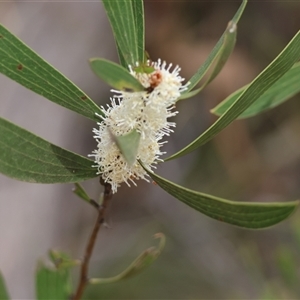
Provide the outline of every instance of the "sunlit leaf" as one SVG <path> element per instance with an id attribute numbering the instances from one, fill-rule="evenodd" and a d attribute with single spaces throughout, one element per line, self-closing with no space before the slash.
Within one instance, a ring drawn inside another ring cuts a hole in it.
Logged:
<path id="1" fill-rule="evenodd" d="M 54 145 L 16 125 L 4 119 L 0 118 L 0 172 L 7 176 L 23 181 L 38 183 L 57 183 L 76 182 L 85 180 L 96 177 L 96 168 L 92 168 L 93 161 Z"/>
<path id="2" fill-rule="evenodd" d="M 123 57 L 127 64 L 134 65 L 139 59 L 139 50 L 138 33 L 136 27 L 135 15 L 134 10 L 132 3 L 132 0 L 120 1 L 102 0 L 105 9 L 111 25 L 115 39 L 115 40 L 119 47 L 118 48 L 121 52 L 121 56 Z"/>
<path id="3" fill-rule="evenodd" d="M 98 58 L 90 59 L 90 64 L 95 74 L 108 84 L 115 89 L 130 92 L 141 91 L 146 90 L 141 83 L 129 73 L 126 69 L 119 65 L 110 61 L 103 59 Z"/>
<path id="4" fill-rule="evenodd" d="M 153 247 L 149 248 L 142 253 L 141 255 L 136 258 L 128 268 L 121 273 L 113 277 L 107 278 L 93 278 L 89 280 L 89 283 L 94 284 L 102 284 L 113 283 L 134 276 L 142 271 L 146 268 L 150 266 L 158 257 L 161 253 L 164 248 L 165 244 L 165 238 L 164 234 L 160 233 L 158 233 L 154 235 L 155 238 L 159 238 L 160 240 L 159 246 L 157 248 Z"/>
<path id="5" fill-rule="evenodd" d="M 101 109 L 81 90 L 52 66 L 44 60 L 26 45 L 4 27 L 0 24 L 0 72 L 25 87 L 55 103 L 67 108 L 93 120 L 98 121 L 95 113 L 102 114 Z"/>
<path id="6" fill-rule="evenodd" d="M 182 93 L 181 99 L 184 99 L 193 95 L 188 93 L 197 85 L 217 59 L 220 62 L 215 65 L 215 70 L 212 71 L 212 76 L 206 84 L 210 82 L 217 75 L 224 65 L 228 58 L 234 46 L 235 42 L 236 30 L 236 26 L 238 22 L 242 15 L 247 3 L 247 0 L 243 0 L 243 2 L 227 27 L 225 31 L 211 52 L 206 60 L 197 71 L 189 80 L 190 84 L 187 90 Z M 202 89 L 203 88 L 197 89 L 197 93 Z M 232 29 L 235 29 L 231 34 Z"/>
<path id="7" fill-rule="evenodd" d="M 206 194 L 191 190 L 176 184 L 148 170 L 142 165 L 147 172 L 151 177 L 160 187 L 173 196 L 184 203 L 202 213 L 214 219 L 241 227 L 253 229 L 265 228 L 276 224 L 282 221 L 288 217 L 294 212 L 300 201 L 296 201 L 277 203 L 238 202 L 227 200 Z"/>
<path id="8" fill-rule="evenodd" d="M 136 160 L 137 153 L 140 140 L 140 133 L 139 133 L 135 130 L 134 130 L 129 133 L 125 135 L 121 136 L 112 136 L 117 145 L 120 150 L 120 151 L 129 165 L 132 165 Z"/>
<path id="9" fill-rule="evenodd" d="M 193 151 L 210 140 L 226 127 L 233 121 L 252 104 L 280 78 L 291 69 L 294 64 L 300 59 L 300 30 L 282 51 L 252 82 L 239 97 L 217 121 L 208 128 L 208 129 L 192 142 L 181 150 L 164 160 L 170 160 L 187 154 Z"/>
<path id="10" fill-rule="evenodd" d="M 0 271 L 0 299 L 3 300 L 9 300 L 10 298 L 8 293 L 7 290 L 4 279 Z"/>
<path id="11" fill-rule="evenodd" d="M 286 101 L 295 95 L 300 92 L 300 63 L 296 63 L 290 70 L 277 81 L 263 94 L 250 106 L 238 117 L 240 119 L 254 116 L 260 113 L 275 107 Z M 244 91 L 248 87 L 246 86 L 240 89 L 229 96 L 219 104 L 215 108 L 211 110 L 212 113 L 219 116 L 223 114 L 238 98 Z"/>

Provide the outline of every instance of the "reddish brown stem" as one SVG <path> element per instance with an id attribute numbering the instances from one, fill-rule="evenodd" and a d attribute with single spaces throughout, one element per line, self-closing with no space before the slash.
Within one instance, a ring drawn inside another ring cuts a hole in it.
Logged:
<path id="1" fill-rule="evenodd" d="M 100 182 L 104 187 L 103 200 L 101 204 L 98 208 L 98 214 L 97 219 L 90 237 L 88 241 L 80 271 L 80 277 L 77 289 L 75 294 L 72 300 L 80 300 L 85 289 L 88 283 L 88 272 L 90 259 L 92 254 L 98 233 L 101 226 L 104 222 L 105 213 L 108 206 L 109 201 L 112 196 L 111 185 L 100 180 Z"/>

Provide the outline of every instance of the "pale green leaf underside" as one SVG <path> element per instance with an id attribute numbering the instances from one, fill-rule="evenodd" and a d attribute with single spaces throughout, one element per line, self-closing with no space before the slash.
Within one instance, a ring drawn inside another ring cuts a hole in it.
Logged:
<path id="1" fill-rule="evenodd" d="M 146 268 L 148 267 L 156 260 L 163 250 L 165 246 L 165 235 L 161 233 L 158 233 L 154 235 L 155 238 L 159 238 L 160 240 L 159 246 L 157 248 L 153 247 L 149 248 L 142 253 L 132 262 L 130 266 L 121 273 L 113 277 L 107 278 L 94 278 L 90 279 L 89 283 L 94 284 L 102 284 L 115 283 L 115 282 L 129 278 L 138 274 Z"/>
<path id="2" fill-rule="evenodd" d="M 118 48 L 121 52 L 121 57 L 123 57 L 127 64 L 134 65 L 139 59 L 139 51 L 138 49 L 139 45 L 137 37 L 138 36 L 136 27 L 134 11 L 132 4 L 132 0 L 120 1 L 102 0 L 105 9 L 111 25 L 115 39 L 115 40 L 119 47 Z"/>
<path id="3" fill-rule="evenodd" d="M 136 160 L 140 139 L 140 134 L 136 130 L 132 130 L 131 132 L 125 135 L 121 136 L 112 136 L 115 141 L 117 146 L 122 154 L 129 165 L 132 165 Z"/>
<path id="4" fill-rule="evenodd" d="M 93 161 L 84 157 L 54 145 L 16 125 L 4 119 L 0 118 L 0 172 L 9 177 L 23 181 L 35 183 L 58 183 L 77 182 L 96 177 L 96 168 L 92 168 Z"/>
<path id="5" fill-rule="evenodd" d="M 72 292 L 70 282 L 71 281 L 70 277 L 70 273 L 68 269 L 56 270 L 58 269 L 51 269 L 47 267 L 40 263 L 37 270 L 36 275 L 36 294 L 37 300 L 69 300 Z"/>
<path id="6" fill-rule="evenodd" d="M 300 58 L 300 30 L 278 56 L 272 61 L 270 65 L 261 72 L 244 91 L 240 96 L 228 109 L 222 116 L 203 133 L 196 139 L 184 148 L 166 159 L 164 160 L 170 160 L 187 154 L 193 151 L 210 140 L 232 122 L 253 103 L 293 66 Z"/>
<path id="7" fill-rule="evenodd" d="M 187 94 L 197 85 L 207 72 L 215 61 L 220 56 L 219 63 L 216 64 L 215 69 L 210 77 L 211 77 L 205 85 L 207 85 L 211 80 L 215 78 L 222 68 L 227 60 L 230 54 L 233 49 L 235 42 L 236 29 L 234 35 L 228 34 L 228 30 L 230 26 L 228 26 L 223 34 L 209 55 L 206 60 L 197 71 L 189 80 L 190 84 L 185 92 L 182 93 L 181 99 L 184 99 L 188 97 Z M 247 3 L 247 0 L 243 0 L 241 5 L 229 24 L 236 26 L 238 22 L 242 15 Z M 203 87 L 197 90 L 197 94 Z M 225 39 L 226 34 L 228 37 Z M 190 98 L 192 95 L 189 95 Z"/>
<path id="8" fill-rule="evenodd" d="M 279 105 L 289 99 L 295 95 L 300 92 L 300 63 L 296 63 L 288 72 L 277 81 L 262 95 L 250 106 L 238 117 L 240 119 L 254 116 L 260 113 L 275 107 Z M 245 86 L 229 96 L 214 108 L 210 111 L 214 114 L 219 116 L 223 114 L 238 98 L 244 91 L 248 87 Z"/>
<path id="9" fill-rule="evenodd" d="M 185 188 L 163 178 L 151 172 L 144 167 L 147 172 L 156 183 L 163 189 L 174 197 L 200 212 L 214 219 L 227 223 L 241 227 L 253 229 L 265 228 L 276 224 L 284 220 L 294 212 L 300 201 L 294 201 L 282 203 L 266 203 L 244 202 L 239 202 L 222 199 Z"/>
<path id="10" fill-rule="evenodd" d="M 0 24 L 0 72 L 25 87 L 55 103 L 67 108 L 84 116 L 93 120 L 98 121 L 95 113 L 102 114 L 101 109 L 80 89 L 57 70 L 38 55 L 31 49 L 4 27 Z"/>
<path id="11" fill-rule="evenodd" d="M 10 299 L 5 283 L 5 281 L 0 271 L 0 299 L 3 300 L 8 300 Z"/>
<path id="12" fill-rule="evenodd" d="M 135 78 L 123 67 L 117 64 L 107 60 L 99 58 L 91 58 L 90 63 L 91 67 L 95 73 L 99 77 L 108 84 L 115 89 L 129 92 L 144 91 L 145 89 L 141 83 Z"/>

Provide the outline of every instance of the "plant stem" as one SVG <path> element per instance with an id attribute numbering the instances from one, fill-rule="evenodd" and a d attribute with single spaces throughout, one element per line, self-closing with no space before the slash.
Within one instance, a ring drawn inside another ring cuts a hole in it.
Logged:
<path id="1" fill-rule="evenodd" d="M 101 226 L 104 222 L 105 213 L 108 206 L 109 201 L 112 196 L 111 185 L 104 182 L 100 178 L 100 182 L 104 187 L 104 191 L 102 197 L 102 203 L 97 207 L 98 214 L 97 219 L 87 244 L 80 272 L 80 277 L 76 292 L 72 299 L 75 300 L 80 300 L 85 288 L 88 283 L 88 274 L 89 264 L 98 233 Z"/>

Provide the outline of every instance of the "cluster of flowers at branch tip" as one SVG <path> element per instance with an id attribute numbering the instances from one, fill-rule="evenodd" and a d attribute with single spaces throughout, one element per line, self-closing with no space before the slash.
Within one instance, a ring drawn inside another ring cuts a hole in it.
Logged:
<path id="1" fill-rule="evenodd" d="M 94 137 L 98 143 L 97 148 L 90 156 L 94 157 L 98 172 L 102 177 L 104 181 L 112 184 L 112 191 L 115 193 L 122 182 L 127 183 L 130 187 L 130 182 L 136 185 L 134 180 L 141 179 L 148 181 L 147 174 L 138 161 L 141 160 L 145 166 L 149 169 L 155 168 L 154 164 L 163 160 L 159 158 L 163 153 L 160 149 L 165 142 L 161 141 L 164 136 L 170 134 L 175 126 L 175 122 L 169 122 L 167 119 L 176 115 L 178 112 L 174 110 L 176 102 L 182 92 L 186 90 L 189 83 L 182 85 L 183 78 L 179 76 L 180 67 L 176 66 L 171 72 L 172 65 L 159 60 L 155 62 L 148 61 L 146 65 L 152 71 L 144 72 L 138 62 L 135 67 L 129 66 L 130 73 L 145 87 L 145 91 L 135 92 L 130 92 L 111 90 L 116 94 L 110 99 L 112 104 L 102 108 L 104 115 L 102 122 L 98 123 L 99 129 L 93 129 Z M 122 136 L 131 132 L 133 129 L 140 133 L 140 140 L 137 152 L 137 159 L 132 165 L 128 164 L 114 141 L 113 136 Z"/>

